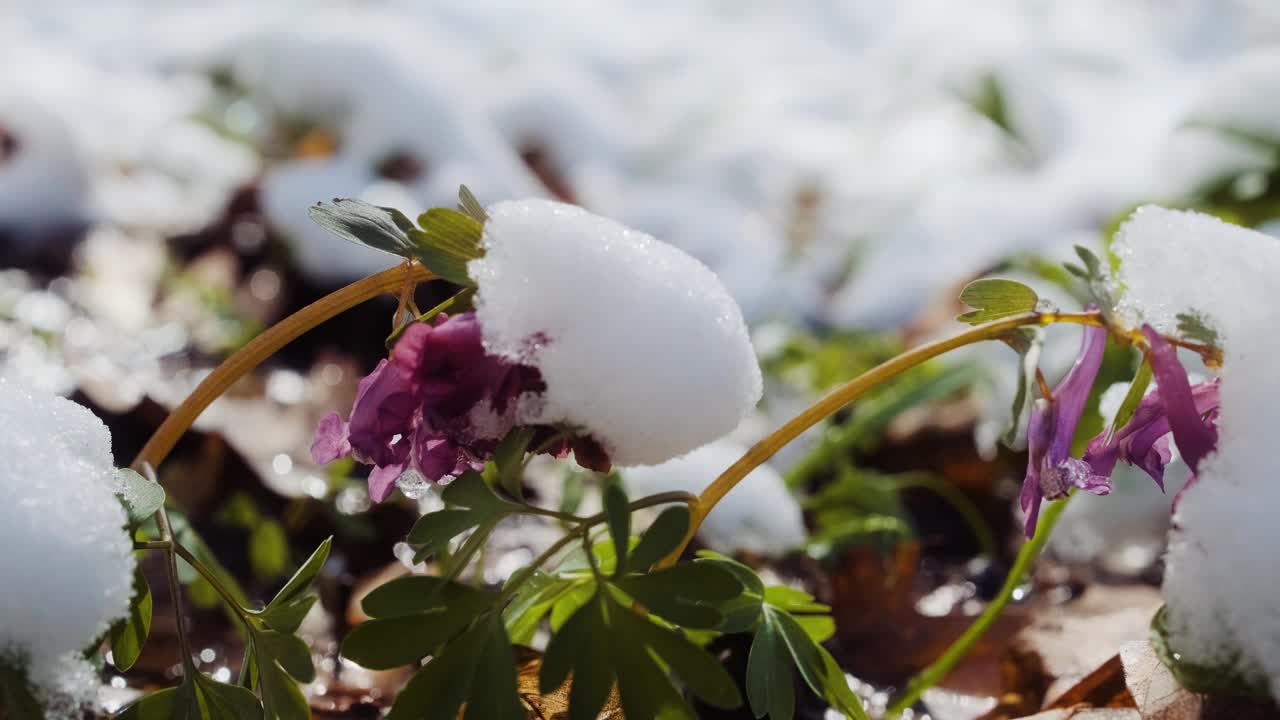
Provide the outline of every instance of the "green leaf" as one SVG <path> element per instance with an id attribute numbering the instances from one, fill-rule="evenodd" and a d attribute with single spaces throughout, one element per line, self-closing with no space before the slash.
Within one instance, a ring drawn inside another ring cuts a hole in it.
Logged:
<path id="1" fill-rule="evenodd" d="M 117 488 L 115 494 L 125 508 L 128 518 L 128 527 L 134 528 L 146 521 L 163 506 L 166 495 L 163 488 L 157 483 L 147 479 L 131 469 L 121 468 L 116 471 Z"/>
<path id="2" fill-rule="evenodd" d="M 834 636 L 836 628 L 834 619 L 828 615 L 799 615 L 794 618 L 814 643 L 822 643 Z"/>
<path id="3" fill-rule="evenodd" d="M 723 616 L 717 606 L 741 595 L 743 587 L 733 573 L 713 563 L 696 562 L 682 564 L 647 574 L 617 579 L 612 583 L 662 618 L 684 627 L 710 629 L 722 623 Z"/>
<path id="4" fill-rule="evenodd" d="M 148 637 L 152 619 L 153 599 L 144 574 L 140 567 L 135 569 L 133 584 L 133 593 L 130 603 L 129 614 L 110 628 L 111 655 L 113 664 L 121 673 L 129 670 L 137 660 Z"/>
<path id="5" fill-rule="evenodd" d="M 276 595 L 268 606 L 293 600 L 307 591 L 326 563 L 332 546 L 332 535 L 324 540 Z"/>
<path id="6" fill-rule="evenodd" d="M 490 606 L 496 598 L 494 594 L 473 587 L 434 576 L 412 575 L 392 580 L 372 590 L 362 601 L 362 609 L 373 618 L 383 618 L 446 610 L 453 607 L 464 606 L 473 608 L 476 614 Z"/>
<path id="7" fill-rule="evenodd" d="M 275 662 L 257 662 L 259 685 L 262 695 L 265 716 L 269 720 L 306 720 L 310 717 L 309 706 L 298 684 Z"/>
<path id="8" fill-rule="evenodd" d="M 488 220 L 487 212 L 475 196 L 466 185 L 460 185 L 459 190 L 459 210 L 482 224 Z"/>
<path id="9" fill-rule="evenodd" d="M 257 697 L 247 688 L 217 682 L 200 674 L 196 679 L 197 688 L 204 701 L 204 706 L 209 710 L 209 717 L 216 719 L 237 720 L 263 717 L 263 707 Z"/>
<path id="10" fill-rule="evenodd" d="M 25 670 L 15 668 L 4 662 L 0 662 L 0 710 L 5 710 L 13 720 L 39 720 L 45 717 L 43 709 L 32 691 Z"/>
<path id="11" fill-rule="evenodd" d="M 534 572 L 520 587 L 511 601 L 503 611 L 508 633 L 513 643 L 526 645 L 531 642 L 541 620 L 561 597 L 575 586 L 575 581 L 557 578 L 542 572 Z"/>
<path id="12" fill-rule="evenodd" d="M 365 667 L 377 670 L 388 669 L 414 663 L 420 658 L 429 654 L 467 627 L 487 606 L 454 603 L 420 613 L 371 619 L 354 628 L 343 641 L 342 654 Z"/>
<path id="13" fill-rule="evenodd" d="M 1102 262 L 1094 253 L 1084 246 L 1076 245 L 1075 252 L 1083 264 L 1083 267 L 1071 264 L 1064 265 L 1067 271 L 1085 282 L 1091 300 L 1100 308 L 1104 315 L 1108 314 L 1115 305 L 1109 285 L 1108 276 L 1104 271 L 1104 266 Z"/>
<path id="14" fill-rule="evenodd" d="M 325 229 L 349 241 L 405 258 L 415 257 L 415 248 L 408 235 L 409 231 L 414 229 L 411 221 L 398 210 L 376 206 L 359 200 L 335 198 L 331 204 L 318 203 L 310 208 L 308 212 L 312 220 Z"/>
<path id="15" fill-rule="evenodd" d="M 432 208 L 418 217 L 418 222 L 422 229 L 408 231 L 408 237 L 414 245 L 414 255 L 428 268 L 442 278 L 459 285 L 475 287 L 475 282 L 468 276 L 466 266 L 469 261 L 484 256 L 480 245 L 483 229 L 482 223 L 463 213 L 445 208 Z"/>
<path id="16" fill-rule="evenodd" d="M 255 614 L 269 627 L 279 632 L 290 633 L 295 633 L 310 610 L 319 599 L 314 595 L 307 595 L 289 601 L 283 604 L 273 604 Z"/>
<path id="17" fill-rule="evenodd" d="M 520 505 L 504 500 L 497 495 L 478 472 L 469 470 L 448 485 L 440 496 L 448 506 L 470 509 L 484 517 L 490 517 L 499 513 L 517 511 L 521 509 Z"/>
<path id="18" fill-rule="evenodd" d="M 766 607 L 764 614 L 764 624 L 773 626 L 782 639 L 799 673 L 811 689 L 849 717 L 865 720 L 866 716 L 860 701 L 850 688 L 843 672 L 828 652 L 815 642 L 797 620 L 785 612 L 773 607 Z"/>
<path id="19" fill-rule="evenodd" d="M 1146 393 L 1153 376 L 1153 371 L 1151 366 L 1144 357 L 1107 433 L 1108 439 L 1131 420 Z"/>
<path id="20" fill-rule="evenodd" d="M 741 706 L 742 698 L 733 679 L 718 660 L 706 651 L 690 642 L 679 632 L 659 626 L 650 620 L 620 607 L 609 616 L 614 619 L 614 625 L 626 637 L 646 646 L 674 672 L 692 693 L 713 706 L 726 709 Z"/>
<path id="21" fill-rule="evenodd" d="M 553 631 L 558 632 L 564 623 L 597 592 L 597 585 L 593 582 L 588 581 L 579 583 L 565 592 L 561 593 L 553 604 L 550 619 L 550 624 Z"/>
<path id="22" fill-rule="evenodd" d="M 620 484 L 615 481 L 607 485 L 604 492 L 603 502 L 609 533 L 614 545 L 616 555 L 615 576 L 623 576 L 626 571 L 628 550 L 630 541 L 630 511 L 627 497 Z"/>
<path id="23" fill-rule="evenodd" d="M 786 586 L 774 585 L 767 588 L 764 594 L 764 601 L 772 606 L 786 611 L 790 613 L 829 613 L 831 608 L 826 605 L 817 603 L 812 595 L 802 590 Z"/>
<path id="24" fill-rule="evenodd" d="M 514 655 L 501 620 L 496 613 L 490 615 L 448 645 L 412 678 L 398 696 L 388 716 L 389 720 L 456 720 L 465 702 L 465 720 L 523 720 L 525 714 L 517 694 Z"/>
<path id="25" fill-rule="evenodd" d="M 535 432 L 534 428 L 529 426 L 519 426 L 507 433 L 496 447 L 493 458 L 498 471 L 497 484 L 512 497 L 518 499 L 523 499 L 523 481 L 524 457 Z"/>
<path id="26" fill-rule="evenodd" d="M 643 572 L 672 551 L 679 545 L 688 531 L 690 523 L 690 514 L 687 506 L 677 505 L 666 509 L 659 515 L 645 532 L 636 547 L 630 554 L 630 564 L 634 570 Z"/>
<path id="27" fill-rule="evenodd" d="M 958 316 L 956 320 L 971 324 L 979 324 L 1034 310 L 1039 298 L 1033 289 L 1021 283 L 1011 280 L 996 278 L 986 278 L 970 282 L 961 292 L 960 299 L 975 310 Z"/>
<path id="28" fill-rule="evenodd" d="M 407 535 L 407 543 L 419 551 L 414 560 L 420 562 L 434 555 L 442 555 L 447 553 L 451 540 L 466 531 L 474 527 L 483 521 L 482 517 L 468 509 L 447 508 L 421 516 Z"/>
<path id="29" fill-rule="evenodd" d="M 763 622 L 756 630 L 749 653 L 746 674 L 746 685 L 748 700 L 755 718 L 768 716 L 770 720 L 792 720 L 795 708 L 795 694 L 792 665 L 789 659 L 789 651 L 775 622 Z"/>
<path id="30" fill-rule="evenodd" d="M 1176 315 L 1178 332 L 1185 338 L 1212 346 L 1218 346 L 1220 338 L 1217 331 L 1208 325 L 1204 316 L 1198 312 L 1194 311 L 1187 313 L 1180 313 Z"/>
<path id="31" fill-rule="evenodd" d="M 289 556 L 288 541 L 283 526 L 275 519 L 264 519 L 251 530 L 248 540 L 250 564 L 255 576 L 263 580 L 273 579 L 283 574 L 288 564 Z"/>
<path id="32" fill-rule="evenodd" d="M 147 695 L 126 708 L 116 716 L 117 720 L 261 720 L 264 716 L 263 706 L 251 691 L 240 687 L 219 683 L 199 673 L 185 677 L 180 685 Z"/>
<path id="33" fill-rule="evenodd" d="M 273 661 L 279 663 L 282 669 L 301 682 L 313 681 L 315 674 L 310 651 L 305 642 L 295 635 L 268 630 L 253 632 L 253 641 L 258 654 L 258 661 L 260 665 Z"/>
<path id="34" fill-rule="evenodd" d="M 1002 439 L 1005 444 L 1013 448 L 1018 448 L 1024 443 L 1026 423 L 1023 419 L 1028 416 L 1036 395 L 1037 375 L 1038 364 L 1045 336 L 1044 328 L 1019 328 L 1008 337 L 1007 342 L 1020 356 L 1017 390 L 1011 406 L 1011 422 Z"/>

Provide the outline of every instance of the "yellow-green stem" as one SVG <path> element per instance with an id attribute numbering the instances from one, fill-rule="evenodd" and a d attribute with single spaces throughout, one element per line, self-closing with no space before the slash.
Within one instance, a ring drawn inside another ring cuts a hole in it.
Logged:
<path id="1" fill-rule="evenodd" d="M 834 390 L 759 442 L 711 483 L 691 506 L 690 528 L 683 543 L 659 564 L 664 567 L 674 563 L 695 534 L 701 523 L 714 506 L 748 474 L 805 431 L 877 386 L 914 366 L 963 346 L 1002 337 L 1018 327 L 1062 322 L 1089 325 L 1102 325 L 1099 313 L 1049 313 L 1025 312 L 980 325 L 951 337 L 911 349 L 860 375 Z"/>
<path id="2" fill-rule="evenodd" d="M 999 593 L 963 634 L 934 662 L 910 680 L 899 697 L 892 702 L 886 711 L 886 718 L 895 718 L 921 698 L 924 692 L 942 680 L 968 653 L 1010 603 L 1016 590 L 1042 550 L 1071 497 L 1049 504 L 1040 515 L 1034 537 L 1022 546 Z"/>
<path id="3" fill-rule="evenodd" d="M 416 263 L 406 263 L 360 280 L 318 300 L 264 331 L 214 369 L 180 405 L 165 419 L 133 461 L 132 467 L 139 469 L 147 464 L 157 468 L 181 437 L 203 411 L 233 384 L 287 344 L 306 332 L 342 312 L 382 294 L 400 291 L 412 283 L 428 281 L 434 277 L 426 268 Z"/>

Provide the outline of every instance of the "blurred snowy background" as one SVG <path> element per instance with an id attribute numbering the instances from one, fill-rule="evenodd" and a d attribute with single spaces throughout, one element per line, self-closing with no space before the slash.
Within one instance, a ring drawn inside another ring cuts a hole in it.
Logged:
<path id="1" fill-rule="evenodd" d="M 79 390 L 98 408 L 123 414 L 147 398 L 170 406 L 220 357 L 293 308 L 390 261 L 328 234 L 309 220 L 305 208 L 319 200 L 348 195 L 413 212 L 453 203 L 463 182 L 485 202 L 537 194 L 576 202 L 682 247 L 714 268 L 739 300 L 767 359 L 792 332 L 899 331 L 905 342 L 948 330 L 955 288 L 995 268 L 1022 277 L 1067 307 L 1074 303 L 1056 263 L 1077 243 L 1097 248 L 1125 211 L 1144 201 L 1199 207 L 1263 229 L 1280 213 L 1280 5 L 1266 0 L 1071 0 L 703 2 L 209 2 L 8 0 L 0 12 L 0 369 L 68 395 Z M 267 481 L 285 495 L 327 493 L 302 456 L 317 409 L 337 406 L 386 333 L 381 313 L 375 327 L 361 319 L 260 377 L 256 393 L 274 404 L 236 409 L 234 397 L 215 405 L 201 427 L 222 430 Z M 979 444 L 990 451 L 1007 415 L 1015 357 L 998 346 L 973 355 L 998 368 L 978 423 Z M 776 382 L 765 395 L 770 417 L 734 437 L 747 442 L 806 402 Z M 1048 369 L 1069 362 L 1076 340 L 1061 332 L 1061 349 L 1045 351 Z"/>

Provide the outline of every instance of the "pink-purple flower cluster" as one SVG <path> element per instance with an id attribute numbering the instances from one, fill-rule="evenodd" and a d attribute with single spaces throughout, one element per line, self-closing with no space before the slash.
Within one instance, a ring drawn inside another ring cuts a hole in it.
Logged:
<path id="1" fill-rule="evenodd" d="M 370 496 L 379 503 L 391 494 L 400 475 L 412 469 L 433 481 L 483 467 L 503 437 L 518 425 L 520 405 L 547 389 L 540 373 L 534 366 L 513 363 L 485 352 L 480 325 L 473 311 L 448 317 L 441 313 L 433 323 L 415 323 L 406 328 L 389 355 L 359 384 L 349 423 L 333 412 L 320 420 L 311 451 L 314 461 L 322 464 L 350 455 L 361 463 L 374 466 L 368 478 Z M 607 472 L 611 462 L 602 447 L 589 436 L 547 426 L 537 426 L 530 446 L 563 457 L 572 449 L 579 465 Z"/>
<path id="2" fill-rule="evenodd" d="M 1086 327 L 1081 352 L 1072 368 L 1049 397 L 1036 400 L 1028 425 L 1028 467 L 1019 501 L 1026 515 L 1025 535 L 1033 537 L 1042 501 L 1064 498 L 1073 487 L 1098 495 L 1110 493 L 1110 477 L 1117 463 L 1122 460 L 1145 470 L 1163 490 L 1164 469 L 1171 460 L 1170 435 L 1193 473 L 1188 486 L 1194 481 L 1200 462 L 1217 447 L 1216 425 L 1219 403 L 1217 379 L 1192 386 L 1173 346 L 1149 325 L 1142 329 L 1150 347 L 1148 356 L 1158 387 L 1141 401 L 1130 420 L 1113 433 L 1104 432 L 1090 440 L 1082 460 L 1070 457 L 1069 450 L 1086 401 L 1100 369 L 1108 332 L 1103 327 Z"/>

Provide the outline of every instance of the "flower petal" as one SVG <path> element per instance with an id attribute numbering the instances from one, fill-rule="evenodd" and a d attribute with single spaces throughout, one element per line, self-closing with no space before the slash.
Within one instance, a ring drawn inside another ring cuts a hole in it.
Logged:
<path id="1" fill-rule="evenodd" d="M 1144 325 L 1142 330 L 1151 347 L 1150 360 L 1160 391 L 1160 397 L 1180 453 L 1193 472 L 1198 471 L 1200 462 L 1216 448 L 1217 442 L 1216 428 L 1206 422 L 1196 404 L 1185 369 L 1178 359 L 1175 348 L 1149 325 Z"/>
<path id="2" fill-rule="evenodd" d="M 350 454 L 352 450 L 349 440 L 347 424 L 338 413 L 334 412 L 323 417 L 318 423 L 313 443 L 311 447 L 311 456 L 314 463 L 323 465 Z"/>

